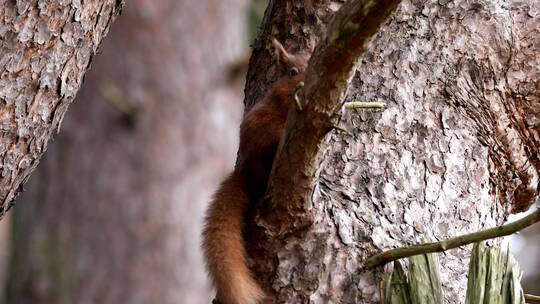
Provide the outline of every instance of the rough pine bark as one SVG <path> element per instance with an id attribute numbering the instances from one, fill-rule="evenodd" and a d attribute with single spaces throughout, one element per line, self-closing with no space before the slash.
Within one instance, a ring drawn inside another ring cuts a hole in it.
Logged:
<path id="1" fill-rule="evenodd" d="M 103 45 L 103 53 L 96 60 L 55 144 L 51 146 L 31 188 L 24 196 L 15 213 L 14 247 L 7 303 L 31 304 L 118 303 L 142 304 L 153 303 L 210 303 L 213 296 L 204 270 L 200 247 L 203 214 L 210 195 L 234 163 L 238 127 L 241 116 L 241 88 L 239 82 L 231 82 L 227 72 L 243 55 L 247 46 L 245 17 L 248 1 L 242 0 L 155 1 L 131 0 Z"/>
<path id="2" fill-rule="evenodd" d="M 67 109 L 81 85 L 85 73 L 111 23 L 120 11 L 123 1 L 113 0 L 85 1 L 34 1 L 1 1 L 0 6 L 0 122 L 2 131 L 0 135 L 0 168 L 2 172 L 0 182 L 0 220 L 12 205 L 14 199 L 31 173 L 35 169 L 51 138 L 58 130 Z"/>
<path id="3" fill-rule="evenodd" d="M 385 102 L 388 107 L 384 111 L 361 110 L 339 110 L 328 114 L 328 134 L 320 139 L 317 156 L 300 157 L 318 165 L 315 173 L 308 172 L 304 163 L 290 164 L 273 176 L 263 210 L 251 228 L 260 232 L 249 245 L 254 266 L 261 281 L 276 302 L 303 303 L 371 303 L 379 301 L 378 286 L 382 269 L 364 269 L 362 263 L 366 257 L 378 251 L 419 242 L 424 236 L 438 240 L 502 223 L 509 213 L 523 210 L 538 198 L 539 187 L 540 109 L 539 34 L 538 1 L 419 1 L 405 0 L 359 59 L 344 101 Z M 272 37 L 278 37 L 290 50 L 312 48 L 324 34 L 328 22 L 341 5 L 341 1 L 270 1 L 251 63 L 246 90 L 246 106 L 254 104 L 265 91 L 265 62 L 270 62 L 270 53 L 265 47 Z M 461 303 L 464 299 L 469 247 L 440 254 L 446 303 Z M 305 152 L 298 131 L 300 123 L 310 125 L 302 111 L 291 125 L 283 151 L 285 159 Z M 318 104 L 328 102 L 314 99 L 305 100 L 306 113 L 328 110 Z M 310 183 L 309 192 L 297 186 Z M 312 121 L 312 128 L 320 127 L 321 121 Z M 281 166 L 279 157 L 275 168 Z"/>

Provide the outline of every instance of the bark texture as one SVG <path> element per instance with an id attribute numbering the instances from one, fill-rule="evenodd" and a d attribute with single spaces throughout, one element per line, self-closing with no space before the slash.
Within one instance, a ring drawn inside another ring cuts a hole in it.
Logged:
<path id="1" fill-rule="evenodd" d="M 540 72 L 538 63 L 539 5 L 536 1 L 408 1 L 402 3 L 393 17 L 383 28 L 359 60 L 345 101 L 376 101 L 388 103 L 385 111 L 337 110 L 328 122 L 334 128 L 320 141 L 319 166 L 315 181 L 309 191 L 281 191 L 278 197 L 269 197 L 273 207 L 285 200 L 294 204 L 294 209 L 278 205 L 256 220 L 262 233 L 250 249 L 263 284 L 275 292 L 276 301 L 322 303 L 378 303 L 378 285 L 380 270 L 365 270 L 362 261 L 376 251 L 419 242 L 423 236 L 441 239 L 501 223 L 509 212 L 523 210 L 539 196 L 539 95 Z M 293 1 L 286 4 L 271 0 L 248 78 L 246 104 L 251 105 L 259 97 L 257 70 L 268 56 L 262 46 L 272 36 L 287 36 L 286 46 L 292 49 L 315 45 L 329 17 L 341 5 L 332 1 Z M 461 303 L 464 298 L 468 258 L 466 249 L 449 251 L 441 256 L 443 266 L 442 277 L 447 303 Z M 273 177 L 271 184 L 301 184 L 312 177 L 296 171 L 306 164 L 298 164 Z M 306 100 L 306 111 L 319 111 L 318 100 Z M 277 219 L 301 218 L 290 222 L 267 221 L 269 217 Z M 299 121 L 291 125 L 289 135 L 293 136 Z M 320 127 L 322 123 L 315 121 L 312 128 Z M 302 147 L 297 147 L 294 153 L 302 153 Z M 293 23 L 298 17 L 306 22 Z M 296 141 L 286 142 L 294 148 Z"/>
<path id="2" fill-rule="evenodd" d="M 0 167 L 1 171 L 0 188 L 0 219 L 11 206 L 15 197 L 30 174 L 36 167 L 51 138 L 57 131 L 67 110 L 80 86 L 84 75 L 111 23 L 120 10 L 124 1 L 110 0 L 88 1 L 35 1 L 2 1 L 0 5 L 0 129 Z"/>
<path id="3" fill-rule="evenodd" d="M 210 303 L 213 296 L 205 274 L 200 249 L 200 236 L 203 214 L 210 196 L 223 176 L 232 168 L 237 144 L 237 132 L 241 116 L 241 84 L 228 79 L 229 68 L 245 51 L 247 44 L 245 31 L 247 0 L 154 1 L 134 0 L 129 3 L 104 44 L 102 56 L 97 58 L 57 141 L 51 146 L 30 190 L 26 192 L 15 213 L 14 250 L 12 256 L 8 303 L 30 304 L 117 303 L 141 304 L 154 303 Z"/>

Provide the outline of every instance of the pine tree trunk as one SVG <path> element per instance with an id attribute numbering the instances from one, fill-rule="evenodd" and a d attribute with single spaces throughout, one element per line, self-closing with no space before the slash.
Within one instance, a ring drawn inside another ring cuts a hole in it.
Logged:
<path id="1" fill-rule="evenodd" d="M 2 130 L 0 137 L 0 163 L 2 174 L 0 181 L 0 219 L 12 205 L 14 199 L 31 173 L 35 169 L 51 138 L 57 131 L 67 109 L 81 85 L 85 73 L 111 23 L 120 11 L 123 1 L 103 0 L 86 2 L 74 1 L 35 1 L 3 1 L 0 5 L 0 111 Z"/>
<path id="2" fill-rule="evenodd" d="M 118 303 L 140 304 L 157 303 L 210 303 L 213 295 L 206 277 L 200 252 L 200 236 L 203 213 L 212 191 L 234 163 L 238 127 L 241 117 L 241 86 L 227 77 L 229 69 L 243 54 L 246 48 L 246 12 L 248 0 L 214 1 L 210 0 L 186 1 L 169 0 L 157 1 L 134 0 L 129 2 L 103 47 L 103 53 L 97 58 L 76 103 L 67 118 L 57 141 L 52 145 L 35 177 L 35 181 L 16 209 L 13 253 L 7 303 L 29 304 Z"/>
<path id="3" fill-rule="evenodd" d="M 259 234 L 249 245 L 254 267 L 261 281 L 276 303 L 371 303 L 379 301 L 378 286 L 382 269 L 363 269 L 363 260 L 378 251 L 420 242 L 423 237 L 442 239 L 502 223 L 508 213 L 524 210 L 539 196 L 540 109 L 538 51 L 539 25 L 537 1 L 418 1 L 404 0 L 358 61 L 345 101 L 386 102 L 386 110 L 338 110 L 332 123 L 335 127 L 318 143 L 318 153 L 312 162 L 318 164 L 314 178 L 305 172 L 305 163 L 288 163 L 287 175 L 275 171 L 268 194 L 272 203 L 255 221 Z M 332 1 L 270 1 L 261 33 L 252 57 L 246 92 L 248 107 L 264 93 L 267 66 L 271 61 L 271 54 L 264 48 L 272 37 L 278 37 L 289 50 L 312 48 L 325 33 L 324 29 L 339 5 Z M 441 254 L 443 281 L 446 303 L 464 302 L 469 247 Z M 326 101 L 308 99 L 305 111 L 323 111 L 316 105 Z M 302 134 L 292 133 L 286 145 L 294 147 Z M 298 153 L 310 154 L 303 144 L 285 152 Z M 283 185 L 298 191 L 284 191 Z M 310 184 L 306 192 L 300 185 Z"/>

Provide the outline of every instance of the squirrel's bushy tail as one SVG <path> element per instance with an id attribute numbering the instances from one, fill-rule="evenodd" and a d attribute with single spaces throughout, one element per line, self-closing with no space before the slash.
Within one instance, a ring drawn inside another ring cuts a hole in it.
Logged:
<path id="1" fill-rule="evenodd" d="M 246 252 L 243 234 L 245 223 L 245 214 L 249 203 L 247 195 L 243 190 L 242 179 L 238 172 L 233 172 L 228 178 L 224 180 L 215 194 L 207 212 L 203 237 L 203 248 L 208 271 L 215 287 L 220 304 L 260 304 L 264 297 L 264 293 L 253 278 L 247 263 Z"/>

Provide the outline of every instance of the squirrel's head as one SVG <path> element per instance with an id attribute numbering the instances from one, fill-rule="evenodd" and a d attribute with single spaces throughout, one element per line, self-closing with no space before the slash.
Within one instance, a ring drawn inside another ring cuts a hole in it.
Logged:
<path id="1" fill-rule="evenodd" d="M 292 78 L 301 78 L 305 72 L 306 68 L 307 68 L 309 56 L 305 54 L 301 53 L 295 54 L 288 53 L 283 46 L 277 39 L 273 39 L 272 44 L 275 49 L 275 56 L 277 59 L 283 76 L 288 76 Z"/>

